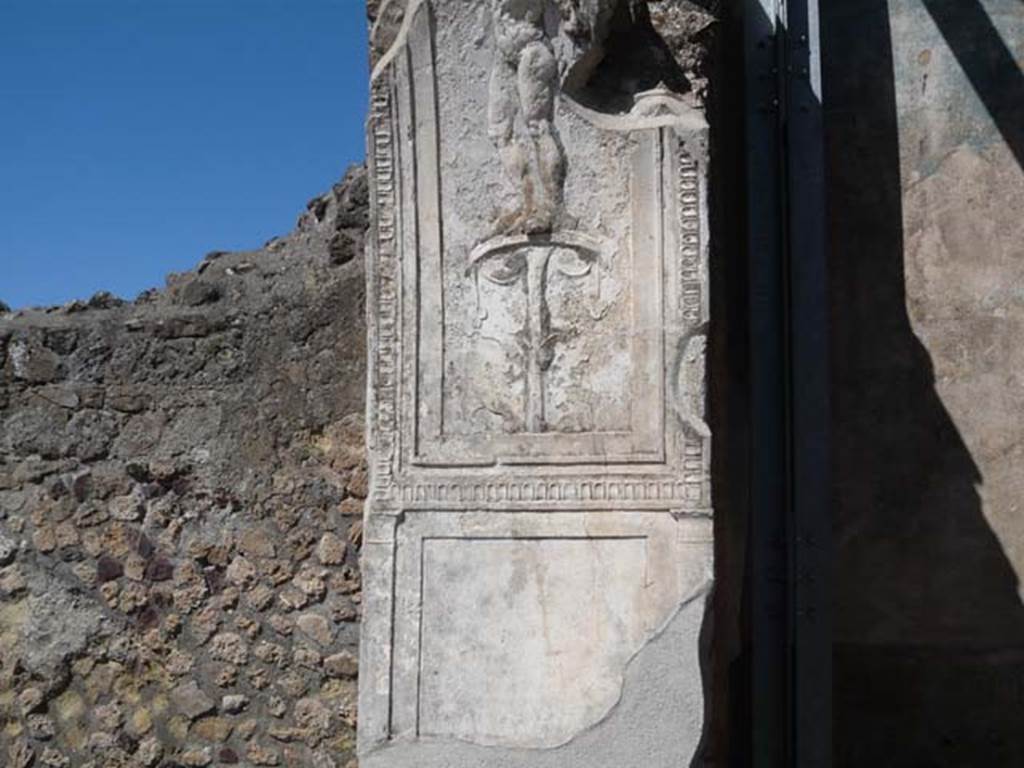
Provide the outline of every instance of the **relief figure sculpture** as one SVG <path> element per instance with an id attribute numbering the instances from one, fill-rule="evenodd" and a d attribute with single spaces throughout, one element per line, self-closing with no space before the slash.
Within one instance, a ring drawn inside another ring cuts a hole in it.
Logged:
<path id="1" fill-rule="evenodd" d="M 545 23 L 550 0 L 492 0 L 492 18 L 496 58 L 491 73 L 488 118 L 490 134 L 497 147 L 506 174 L 519 203 L 498 216 L 494 234 L 535 234 L 552 232 L 557 223 L 562 207 L 566 165 L 565 153 L 554 120 L 555 102 L 559 84 L 559 66 Z M 562 28 L 569 34 L 578 35 L 579 20 L 573 0 L 559 0 L 558 12 Z"/>

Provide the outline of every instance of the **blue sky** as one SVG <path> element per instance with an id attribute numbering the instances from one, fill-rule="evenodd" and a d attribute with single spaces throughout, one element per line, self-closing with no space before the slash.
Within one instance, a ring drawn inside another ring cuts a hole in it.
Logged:
<path id="1" fill-rule="evenodd" d="M 0 0 L 0 299 L 13 307 L 60 303 L 105 289 L 129 299 L 145 288 L 162 285 L 165 273 L 190 268 L 209 251 L 253 248 L 291 229 L 306 201 L 338 180 L 348 164 L 362 160 L 367 71 L 363 0 Z"/>

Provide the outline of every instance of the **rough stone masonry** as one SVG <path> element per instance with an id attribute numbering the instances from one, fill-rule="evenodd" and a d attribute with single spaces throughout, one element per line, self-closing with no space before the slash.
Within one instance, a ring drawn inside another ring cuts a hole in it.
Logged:
<path id="1" fill-rule="evenodd" d="M 90 768 L 231 765 L 332 767 L 354 766 L 361 518 L 366 487 L 363 404 L 365 354 L 362 250 L 367 214 L 366 172 L 358 168 L 330 193 L 311 202 L 296 231 L 253 253 L 211 254 L 195 272 L 169 277 L 168 288 L 127 303 L 107 295 L 46 310 L 25 310 L 0 317 L 0 765 Z"/>
<path id="2" fill-rule="evenodd" d="M 707 124 L 685 74 L 658 32 L 647 3 L 630 0 L 413 0 L 382 4 L 375 37 L 368 147 L 372 205 L 368 276 L 370 490 L 364 531 L 359 733 L 361 765 L 371 768 L 529 767 L 660 768 L 690 764 L 704 734 L 705 697 L 700 640 L 713 575 L 709 429 L 705 421 L 705 364 L 708 315 Z"/>

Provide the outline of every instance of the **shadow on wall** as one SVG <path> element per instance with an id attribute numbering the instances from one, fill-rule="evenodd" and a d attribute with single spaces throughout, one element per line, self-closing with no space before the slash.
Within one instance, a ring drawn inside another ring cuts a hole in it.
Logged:
<path id="1" fill-rule="evenodd" d="M 1013 54 L 1007 47 L 985 9 L 978 0 L 922 0 L 924 6 L 965 73 L 1020 167 L 1024 170 L 1024 76 Z M 1020 3 L 1020 13 L 1024 13 L 1024 4 L 1017 0 L 1003 0 L 1010 3 Z"/>
<path id="2" fill-rule="evenodd" d="M 889 12 L 901 5 L 882 0 L 832 0 L 822 3 L 825 109 L 830 220 L 835 543 L 835 764 L 837 768 L 1024 765 L 1024 615 L 1015 572 L 984 517 L 978 489 L 985 480 L 936 391 L 932 359 L 912 329 L 905 305 L 904 240 L 899 133 Z M 1018 160 L 1024 158 L 1024 122 L 1014 122 L 1012 97 L 1024 104 L 1024 79 L 977 0 L 922 0 Z"/>

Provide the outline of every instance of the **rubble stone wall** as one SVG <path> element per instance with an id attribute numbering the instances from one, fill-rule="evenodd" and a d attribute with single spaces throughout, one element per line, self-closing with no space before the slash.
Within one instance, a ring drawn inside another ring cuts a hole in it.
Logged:
<path id="1" fill-rule="evenodd" d="M 57 308 L 0 314 L 0 766 L 80 766 L 345 766 L 353 757 L 360 598 L 358 563 L 366 472 L 364 457 L 365 322 L 362 241 L 367 221 L 365 172 L 356 168 L 330 193 L 311 202 L 294 233 L 250 253 L 210 254 L 195 272 L 169 277 L 167 288 L 127 304 L 107 295 Z"/>

